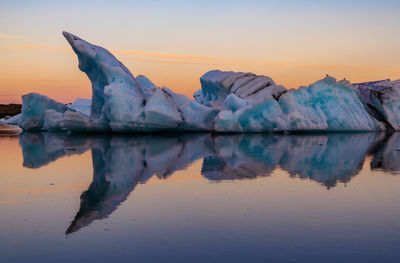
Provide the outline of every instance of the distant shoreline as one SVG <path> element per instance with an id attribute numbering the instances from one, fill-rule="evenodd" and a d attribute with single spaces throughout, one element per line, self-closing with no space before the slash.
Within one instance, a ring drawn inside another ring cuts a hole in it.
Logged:
<path id="1" fill-rule="evenodd" d="M 10 117 L 18 114 L 22 112 L 21 111 L 22 105 L 20 104 L 0 104 L 0 118 L 4 118 L 8 116 Z"/>

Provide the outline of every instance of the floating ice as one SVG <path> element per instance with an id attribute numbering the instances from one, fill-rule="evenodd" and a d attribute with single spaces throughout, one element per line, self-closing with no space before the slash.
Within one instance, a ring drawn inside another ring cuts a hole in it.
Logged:
<path id="1" fill-rule="evenodd" d="M 7 124 L 14 125 L 18 125 L 20 119 L 22 115 L 23 114 L 18 114 L 10 117 L 2 118 L 0 120 L 0 124 Z"/>
<path id="2" fill-rule="evenodd" d="M 69 109 L 63 104 L 49 98 L 43 95 L 35 93 L 31 93 L 26 95 L 22 96 L 22 113 L 21 117 L 19 121 L 19 126 L 24 130 L 34 130 L 38 131 L 44 129 L 45 117 L 45 112 L 48 110 L 53 110 L 54 112 L 63 113 Z"/>
<path id="3" fill-rule="evenodd" d="M 165 87 L 159 88 L 145 76 L 140 75 L 135 78 L 127 68 L 108 51 L 101 47 L 93 45 L 67 32 L 62 32 L 78 57 L 80 69 L 86 73 L 92 84 L 92 100 L 78 100 L 66 107 L 41 95 L 25 95 L 20 125 L 24 130 L 46 130 L 53 131 L 66 130 L 70 131 L 122 132 L 191 131 L 238 132 L 285 132 L 308 131 L 365 131 L 400 130 L 400 81 L 385 81 L 362 83 L 353 85 L 347 81 L 339 81 L 329 76 L 306 87 L 301 87 L 297 90 L 287 90 L 267 76 L 259 76 L 252 73 L 213 70 L 206 73 L 200 78 L 201 89 L 194 94 L 194 101 L 184 95 L 177 94 Z"/>

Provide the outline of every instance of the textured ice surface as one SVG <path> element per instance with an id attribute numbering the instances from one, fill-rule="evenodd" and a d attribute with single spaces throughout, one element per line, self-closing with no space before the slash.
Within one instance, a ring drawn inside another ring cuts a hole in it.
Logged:
<path id="1" fill-rule="evenodd" d="M 63 129 L 64 114 L 60 112 L 58 112 L 52 109 L 46 109 L 44 113 L 44 120 L 43 129 L 49 131 L 59 131 Z"/>
<path id="2" fill-rule="evenodd" d="M 22 115 L 23 114 L 18 114 L 11 117 L 7 118 L 1 118 L 0 120 L 0 124 L 7 124 L 16 125 L 18 124 L 20 119 Z"/>
<path id="3" fill-rule="evenodd" d="M 67 32 L 63 32 L 64 37 L 65 37 L 78 57 L 79 63 L 79 69 L 86 73 L 92 84 L 92 98 L 91 117 L 98 118 L 102 116 L 102 108 L 113 95 L 114 92 L 118 93 L 123 92 L 139 98 L 146 97 L 148 96 L 146 87 L 142 89 L 140 84 L 135 79 L 129 70 L 108 51 L 101 47 L 89 43 Z"/>
<path id="4" fill-rule="evenodd" d="M 24 130 L 42 130 L 44 125 L 45 113 L 46 110 L 53 110 L 59 113 L 64 113 L 68 108 L 63 104 L 49 98 L 43 95 L 35 93 L 31 93 L 26 95 L 22 96 L 22 113 L 21 117 L 19 121 L 19 126 Z"/>
<path id="5" fill-rule="evenodd" d="M 282 86 L 276 84 L 271 78 L 250 73 L 214 70 L 207 72 L 200 78 L 201 89 L 194 94 L 194 101 L 184 95 L 178 94 L 165 87 L 159 88 L 147 77 L 140 75 L 135 78 L 127 68 L 106 49 L 89 43 L 67 32 L 62 32 L 78 57 L 80 69 L 86 73 L 92 84 L 92 101 L 79 99 L 67 107 L 38 94 L 25 99 L 20 125 L 23 129 L 56 131 L 63 130 L 75 131 L 116 132 L 198 131 L 233 132 L 284 132 L 307 131 L 379 131 L 387 129 L 400 130 L 400 81 L 383 81 L 363 83 L 353 85 L 346 81 L 339 81 L 329 76 L 307 87 L 301 87 L 296 90 L 287 90 Z"/>
<path id="6" fill-rule="evenodd" d="M 273 97 L 257 103 L 253 103 L 235 112 L 225 110 L 219 113 L 214 122 L 214 127 L 215 131 L 250 132 L 279 131 L 375 131 L 384 129 L 384 124 L 379 122 L 369 114 L 360 99 L 358 91 L 348 81 L 341 81 L 337 82 L 334 78 L 327 76 L 327 77 L 307 87 L 301 87 L 297 90 L 290 90 L 284 93 L 277 99 Z"/>
<path id="7" fill-rule="evenodd" d="M 144 75 L 140 75 L 136 77 L 136 79 L 142 86 L 144 88 L 147 90 L 154 92 L 157 88 L 157 86 L 149 79 L 145 76 Z"/>
<path id="8" fill-rule="evenodd" d="M 359 89 L 362 96 L 363 101 L 367 106 L 370 114 L 383 121 L 390 128 L 396 130 L 400 130 L 400 80 L 391 81 L 388 79 L 380 81 L 369 82 L 354 84 Z"/>
<path id="9" fill-rule="evenodd" d="M 90 116 L 91 108 L 91 100 L 87 99 L 78 98 L 71 104 L 66 106 L 69 108 L 82 113 L 88 116 Z"/>
<path id="10" fill-rule="evenodd" d="M 167 88 L 162 88 L 172 99 L 176 105 L 177 109 L 181 113 L 182 122 L 180 125 L 179 129 L 184 130 L 204 131 L 208 131 L 212 130 L 212 123 L 214 118 L 218 112 L 217 109 L 205 106 L 195 101 L 191 100 L 185 95 L 177 94 Z"/>
<path id="11" fill-rule="evenodd" d="M 111 130 L 107 121 L 103 118 L 92 118 L 80 112 L 68 110 L 64 114 L 64 119 L 62 125 L 63 129 L 66 130 L 80 132 L 110 132 Z"/>
<path id="12" fill-rule="evenodd" d="M 287 90 L 284 87 L 276 84 L 272 79 L 266 76 L 258 76 L 252 73 L 234 72 L 231 71 L 225 72 L 218 70 L 213 70 L 204 74 L 200 79 L 202 90 L 196 93 L 195 98 L 200 95 L 197 101 L 208 106 L 217 106 L 223 103 L 226 98 L 229 94 L 234 94 L 243 99 L 247 99 L 253 101 L 262 101 L 273 96 L 278 97 Z"/>

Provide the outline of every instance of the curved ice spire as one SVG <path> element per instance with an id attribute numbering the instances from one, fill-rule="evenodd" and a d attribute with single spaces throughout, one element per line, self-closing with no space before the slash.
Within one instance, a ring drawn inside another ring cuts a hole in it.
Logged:
<path id="1" fill-rule="evenodd" d="M 101 115 L 102 109 L 105 103 L 105 87 L 111 89 L 117 87 L 123 89 L 126 93 L 139 98 L 144 98 L 148 97 L 149 92 L 138 82 L 127 68 L 113 55 L 107 50 L 99 46 L 94 45 L 70 33 L 63 31 L 64 36 L 71 46 L 74 51 L 77 55 L 79 60 L 79 69 L 86 73 L 92 84 L 92 95 L 91 118 L 99 118 Z"/>

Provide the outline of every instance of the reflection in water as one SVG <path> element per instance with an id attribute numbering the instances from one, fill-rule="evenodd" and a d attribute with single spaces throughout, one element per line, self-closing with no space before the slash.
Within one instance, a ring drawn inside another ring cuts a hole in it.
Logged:
<path id="1" fill-rule="evenodd" d="M 92 144 L 92 156 L 94 173 L 92 182 L 88 190 L 81 195 L 81 202 L 80 209 L 75 218 L 66 232 L 68 234 L 76 231 L 83 227 L 88 225 L 94 220 L 104 218 L 111 214 L 128 196 L 133 190 L 138 183 L 146 183 L 148 179 L 155 175 L 160 178 L 164 178 L 170 175 L 175 170 L 185 169 L 192 161 L 202 157 L 202 154 L 207 153 L 207 144 L 204 139 L 208 136 L 161 137 L 145 136 L 143 137 L 116 137 L 104 139 L 98 138 L 97 142 Z"/>
<path id="2" fill-rule="evenodd" d="M 9 125 L 6 125 L 0 124 L 0 137 L 17 137 L 19 133 L 22 130 L 18 127 L 13 126 Z"/>
<path id="3" fill-rule="evenodd" d="M 374 153 L 373 159 L 371 163 L 371 169 L 383 169 L 384 171 L 388 171 L 396 174 L 396 172 L 400 171 L 400 133 L 396 133 L 391 136 L 387 136 L 380 144 Z"/>
<path id="4" fill-rule="evenodd" d="M 31 168 L 39 168 L 48 164 L 51 162 L 56 160 L 61 157 L 76 154 L 81 154 L 90 149 L 94 139 L 93 137 L 71 136 L 67 136 L 63 133 L 31 133 L 23 132 L 19 138 L 19 143 L 22 149 L 23 159 L 23 166 Z"/>
<path id="5" fill-rule="evenodd" d="M 202 175 L 209 180 L 251 179 L 260 176 L 267 176 L 278 167 L 286 171 L 293 177 L 307 178 L 320 183 L 329 189 L 339 182 L 347 182 L 361 170 L 366 155 L 373 154 L 371 168 L 389 170 L 393 172 L 400 170 L 400 134 L 387 135 L 380 133 L 335 134 L 311 135 L 267 135 L 263 134 L 245 135 L 229 135 L 193 134 L 165 135 L 119 136 L 68 135 L 61 133 L 21 133 L 20 138 L 20 145 L 22 149 L 24 161 L 23 165 L 30 168 L 37 168 L 48 164 L 65 155 L 80 154 L 90 149 L 92 153 L 93 169 L 93 179 L 88 189 L 82 193 L 80 208 L 66 232 L 68 234 L 88 225 L 95 220 L 107 217 L 122 203 L 139 183 L 144 184 L 154 175 L 160 178 L 166 178 L 172 175 L 174 171 L 186 169 L 188 165 L 203 157 Z"/>
<path id="6" fill-rule="evenodd" d="M 362 166 L 365 156 L 373 145 L 380 140 L 380 133 L 364 133 L 360 134 L 337 134 L 315 135 L 288 135 L 282 136 L 260 135 L 241 135 L 225 137 L 217 137 L 214 141 L 215 155 L 205 158 L 203 166 L 203 175 L 211 180 L 253 178 L 259 175 L 268 175 L 278 166 L 285 170 L 293 177 L 307 178 L 321 183 L 329 188 L 335 186 L 338 181 L 347 182 L 358 173 Z"/>

